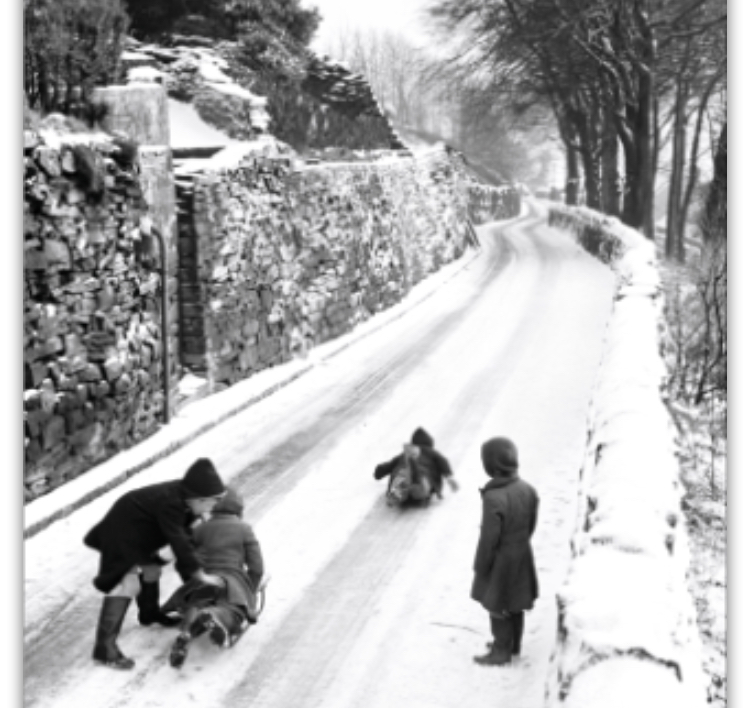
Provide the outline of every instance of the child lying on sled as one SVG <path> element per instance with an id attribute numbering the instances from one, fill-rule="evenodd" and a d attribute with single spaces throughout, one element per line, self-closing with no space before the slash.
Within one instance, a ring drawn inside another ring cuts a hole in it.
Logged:
<path id="1" fill-rule="evenodd" d="M 219 647 L 228 646 L 242 631 L 246 623 L 254 624 L 258 619 L 257 595 L 260 590 L 264 572 L 263 560 L 259 544 L 250 525 L 242 520 L 244 505 L 242 498 L 229 487 L 225 495 L 214 508 L 209 519 L 195 528 L 193 534 L 196 555 L 207 573 L 220 578 L 222 585 L 210 585 L 193 578 L 177 590 L 162 608 L 163 613 L 177 612 L 182 615 L 179 635 L 173 645 L 170 655 L 170 664 L 176 668 L 181 667 L 186 659 L 190 640 L 208 632 L 210 640 Z"/>
<path id="2" fill-rule="evenodd" d="M 432 495 L 442 498 L 442 488 L 444 479 L 455 492 L 459 488 L 453 477 L 453 472 L 447 459 L 434 448 L 434 440 L 424 429 L 419 428 L 413 433 L 411 442 L 404 445 L 404 451 L 389 461 L 379 464 L 374 471 L 374 478 L 378 480 L 388 477 L 389 481 L 386 497 L 389 506 L 399 505 L 411 501 L 424 504 L 428 503 Z"/>

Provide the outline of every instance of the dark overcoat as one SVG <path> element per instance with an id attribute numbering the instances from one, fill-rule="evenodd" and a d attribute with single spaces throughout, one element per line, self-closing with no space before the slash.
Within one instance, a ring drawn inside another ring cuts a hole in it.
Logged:
<path id="1" fill-rule="evenodd" d="M 84 539 L 86 545 L 100 552 L 99 572 L 93 582 L 95 587 L 106 594 L 116 587 L 131 568 L 160 562 L 156 552 L 169 544 L 176 558 L 176 568 L 184 581 L 200 568 L 191 540 L 190 526 L 197 518 L 188 507 L 181 481 L 177 480 L 155 484 L 130 491 L 118 499 L 101 521 L 88 532 Z"/>
<path id="2" fill-rule="evenodd" d="M 471 594 L 472 599 L 478 601 L 487 611 L 497 613 L 503 611 L 516 612 L 531 609 L 538 595 L 538 583 L 533 553 L 530 540 L 535 530 L 539 503 L 538 496 L 533 487 L 514 474 L 507 477 L 495 477 L 480 491 L 482 498 L 482 518 L 480 536 L 476 551 L 474 565 L 474 579 Z"/>

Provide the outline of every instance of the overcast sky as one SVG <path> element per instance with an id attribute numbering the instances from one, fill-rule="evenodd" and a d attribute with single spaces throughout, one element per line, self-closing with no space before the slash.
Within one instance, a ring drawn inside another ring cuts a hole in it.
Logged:
<path id="1" fill-rule="evenodd" d="M 430 4 L 429 0 L 303 0 L 302 5 L 306 7 L 317 6 L 323 18 L 312 48 L 322 48 L 328 39 L 338 36 L 345 28 L 362 29 L 369 27 L 398 31 L 417 45 L 425 41 L 424 22 L 420 20 L 420 11 Z"/>

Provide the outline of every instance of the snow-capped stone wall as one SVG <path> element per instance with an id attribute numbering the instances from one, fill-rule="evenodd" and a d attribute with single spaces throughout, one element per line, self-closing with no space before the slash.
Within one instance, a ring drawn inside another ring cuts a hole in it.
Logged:
<path id="1" fill-rule="evenodd" d="M 681 502 L 682 493 L 672 423 L 660 393 L 666 370 L 659 351 L 660 287 L 654 244 L 616 220 L 587 209 L 552 206 L 549 224 L 575 231 L 581 245 L 616 270 L 618 282 L 614 306 L 588 419 L 588 439 L 582 468 L 577 530 L 573 541 L 570 573 L 558 597 L 558 623 L 557 642 L 547 687 L 547 707 L 554 708 L 706 706 L 706 686 L 701 667 L 699 638 L 694 608 L 687 584 L 689 548 Z"/>
<path id="2" fill-rule="evenodd" d="M 47 492 L 154 431 L 162 414 L 162 351 L 158 247 L 143 237 L 140 221 L 148 212 L 135 165 L 135 146 L 119 145 L 103 134 L 58 134 L 54 130 L 24 133 L 24 373 L 25 497 L 27 501 Z"/>
<path id="3" fill-rule="evenodd" d="M 210 384 L 233 383 L 352 329 L 359 322 L 401 300 L 415 282 L 462 255 L 467 246 L 467 214 L 497 219 L 518 213 L 518 198 L 514 190 L 489 190 L 470 182 L 457 159 L 441 149 L 416 157 L 392 157 L 371 162 L 307 165 L 295 164 L 289 156 L 250 155 L 233 168 L 178 173 L 182 353 L 185 364 L 207 372 Z"/>

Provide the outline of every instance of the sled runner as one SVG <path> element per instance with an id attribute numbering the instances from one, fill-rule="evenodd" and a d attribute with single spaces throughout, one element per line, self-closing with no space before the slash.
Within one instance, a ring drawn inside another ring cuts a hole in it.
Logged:
<path id="1" fill-rule="evenodd" d="M 259 618 L 263 611 L 265 606 L 265 597 L 266 587 L 270 579 L 270 576 L 264 576 L 261 580 L 256 597 L 256 605 L 255 612 L 256 620 Z M 237 643 L 252 624 L 245 619 L 237 632 L 229 635 L 228 642 L 228 648 L 232 648 Z"/>

